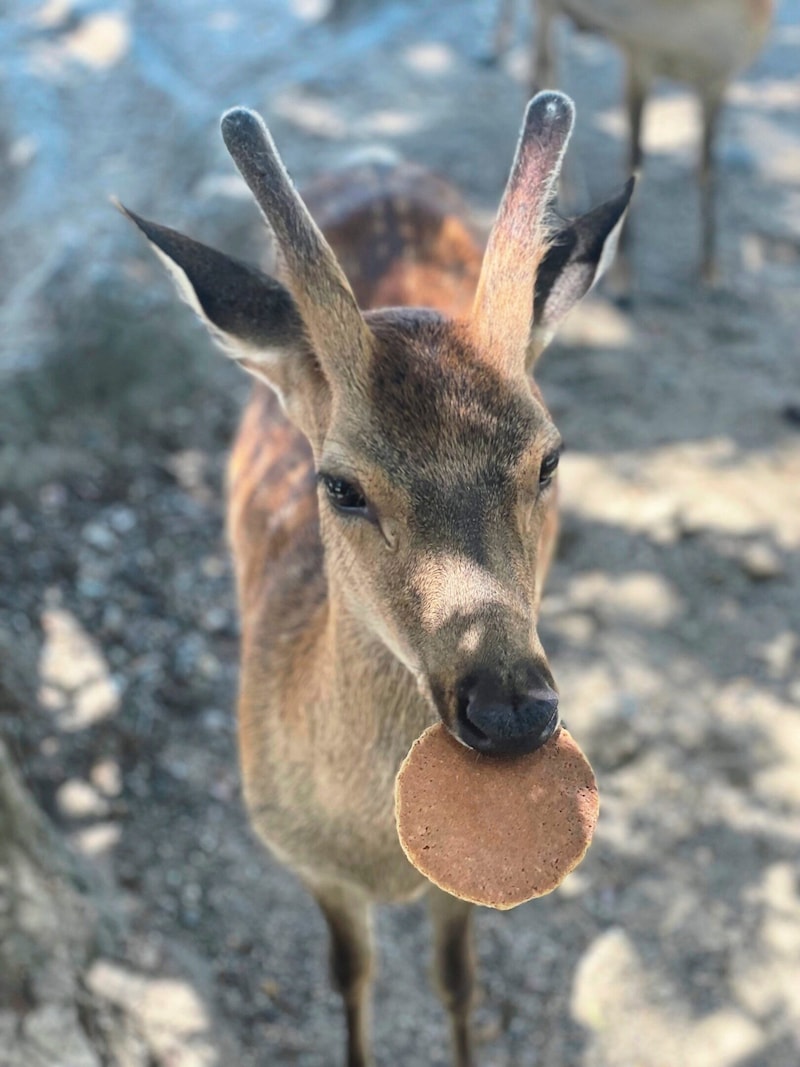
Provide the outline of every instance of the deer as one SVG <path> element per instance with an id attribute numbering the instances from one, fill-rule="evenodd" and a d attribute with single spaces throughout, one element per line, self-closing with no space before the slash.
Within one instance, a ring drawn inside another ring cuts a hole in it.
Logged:
<path id="1" fill-rule="evenodd" d="M 700 190 L 700 275 L 705 282 L 712 285 L 718 277 L 715 201 L 718 186 L 715 147 L 725 95 L 732 79 L 754 61 L 765 45 L 774 13 L 774 0 L 534 0 L 536 29 L 531 51 L 530 85 L 545 87 L 557 85 L 552 33 L 554 20 L 560 15 L 568 16 L 578 29 L 603 35 L 620 48 L 625 60 L 625 105 L 628 123 L 628 168 L 635 174 L 643 167 L 642 128 L 646 104 L 656 78 L 665 77 L 688 85 L 699 97 L 702 129 L 698 177 Z M 509 48 L 515 0 L 500 0 L 492 52 L 495 60 Z"/>
<path id="2" fill-rule="evenodd" d="M 405 858 L 395 830 L 393 787 L 399 765 L 422 730 L 440 719 L 458 740 L 489 758 L 538 749 L 560 724 L 556 686 L 537 628 L 538 608 L 557 533 L 557 469 L 562 442 L 531 371 L 564 314 L 597 282 L 613 256 L 634 183 L 575 220 L 559 218 L 553 204 L 556 179 L 574 120 L 574 104 L 561 93 L 538 94 L 527 107 L 511 172 L 484 254 L 457 192 L 443 180 L 407 164 L 365 164 L 322 179 L 308 196 L 330 239 L 321 231 L 293 184 L 260 115 L 241 106 L 225 113 L 220 124 L 226 147 L 258 203 L 276 246 L 277 269 L 270 274 L 126 210 L 177 283 L 177 288 L 227 354 L 257 380 L 229 458 L 228 517 L 241 625 L 238 741 L 244 800 L 256 834 L 311 892 L 328 924 L 331 978 L 344 1003 L 347 1067 L 370 1065 L 369 992 L 373 964 L 371 918 L 375 905 L 427 896 L 432 920 L 434 969 L 451 1028 L 457 1067 L 474 1064 L 469 1018 L 475 982 L 470 905 L 431 885 Z"/>

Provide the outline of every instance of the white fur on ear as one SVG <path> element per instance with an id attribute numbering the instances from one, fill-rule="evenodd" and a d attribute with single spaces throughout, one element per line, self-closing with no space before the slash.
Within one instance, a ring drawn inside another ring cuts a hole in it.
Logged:
<path id="1" fill-rule="evenodd" d="M 620 217 L 618 221 L 609 234 L 603 246 L 602 252 L 591 284 L 590 289 L 600 280 L 610 267 L 615 257 L 617 252 L 622 231 L 627 214 L 627 208 Z"/>
<path id="2" fill-rule="evenodd" d="M 615 256 L 634 186 L 632 177 L 619 194 L 587 213 L 565 224 L 555 235 L 537 275 L 534 302 L 534 318 L 528 353 L 529 365 L 550 341 L 559 324 L 570 310 L 597 282 L 609 268 Z"/>
<path id="3" fill-rule="evenodd" d="M 208 320 L 201 306 L 196 293 L 185 271 L 170 257 L 151 241 L 148 240 L 148 244 L 155 255 L 163 265 L 172 279 L 181 298 L 207 326 Z"/>

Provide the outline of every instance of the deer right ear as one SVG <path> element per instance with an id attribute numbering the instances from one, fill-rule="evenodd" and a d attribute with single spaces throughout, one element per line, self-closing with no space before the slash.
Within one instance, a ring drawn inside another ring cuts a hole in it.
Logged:
<path id="1" fill-rule="evenodd" d="M 633 176 L 617 195 L 591 211 L 564 224 L 555 234 L 537 273 L 534 301 L 533 326 L 527 361 L 528 370 L 549 342 L 558 326 L 568 312 L 596 283 L 609 267 L 614 257 L 635 184 Z"/>
<path id="2" fill-rule="evenodd" d="M 143 233 L 173 279 L 182 298 L 195 312 L 224 351 L 244 368 L 270 385 L 278 394 L 288 413 L 296 419 L 304 405 L 299 400 L 310 388 L 324 387 L 324 379 L 307 338 L 301 317 L 291 294 L 275 279 L 255 268 L 168 228 L 148 221 L 118 203 L 118 207 Z"/>

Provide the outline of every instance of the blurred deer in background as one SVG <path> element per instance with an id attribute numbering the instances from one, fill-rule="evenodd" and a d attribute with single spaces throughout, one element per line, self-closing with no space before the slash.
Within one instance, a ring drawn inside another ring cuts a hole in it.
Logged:
<path id="1" fill-rule="evenodd" d="M 702 136 L 699 175 L 701 198 L 701 274 L 706 281 L 713 281 L 716 274 L 715 192 L 716 178 L 714 146 L 724 94 L 733 78 L 756 58 L 766 41 L 773 14 L 774 0 L 534 0 L 536 22 L 532 53 L 531 85 L 536 89 L 554 87 L 557 83 L 552 42 L 552 22 L 559 13 L 569 16 L 579 29 L 603 34 L 622 49 L 626 64 L 626 105 L 629 127 L 628 165 L 635 173 L 642 165 L 641 133 L 644 108 L 655 78 L 666 77 L 687 84 L 698 94 L 702 115 Z M 495 54 L 500 55 L 510 44 L 515 0 L 501 0 L 495 31 Z"/>
<path id="2" fill-rule="evenodd" d="M 510 179 L 483 259 L 454 193 L 445 183 L 407 167 L 364 167 L 321 182 L 311 198 L 353 283 L 293 187 L 261 118 L 243 108 L 228 112 L 221 121 L 224 140 L 274 234 L 281 266 L 281 281 L 170 230 L 131 215 L 167 265 L 184 296 L 231 357 L 260 381 L 248 406 L 230 461 L 229 527 L 235 560 L 242 633 L 239 739 L 245 798 L 255 829 L 279 859 L 298 874 L 320 905 L 330 931 L 332 976 L 347 1009 L 347 1067 L 370 1064 L 367 1017 L 372 954 L 369 916 L 374 902 L 406 900 L 428 890 L 434 927 L 435 967 L 452 1026 L 457 1065 L 472 1064 L 469 1016 L 473 987 L 470 906 L 434 888 L 408 864 L 397 839 L 393 802 L 394 777 L 413 740 L 439 716 L 458 739 L 482 753 L 534 751 L 558 725 L 557 694 L 536 626 L 539 602 L 556 535 L 556 470 L 561 440 L 529 373 L 561 318 L 594 283 L 612 256 L 632 189 L 566 224 L 551 213 L 554 188 L 573 121 L 573 104 L 561 94 L 543 92 L 528 107 Z M 362 312 L 358 307 L 378 302 L 408 306 Z"/>

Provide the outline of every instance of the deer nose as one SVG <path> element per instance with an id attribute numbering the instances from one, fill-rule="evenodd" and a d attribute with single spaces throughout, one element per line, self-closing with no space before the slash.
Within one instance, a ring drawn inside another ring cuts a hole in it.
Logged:
<path id="1" fill-rule="evenodd" d="M 558 697 L 555 691 L 544 681 L 513 697 L 505 692 L 491 675 L 485 675 L 461 688 L 458 704 L 456 732 L 460 740 L 481 753 L 513 755 L 533 752 L 547 742 L 558 726 Z"/>

